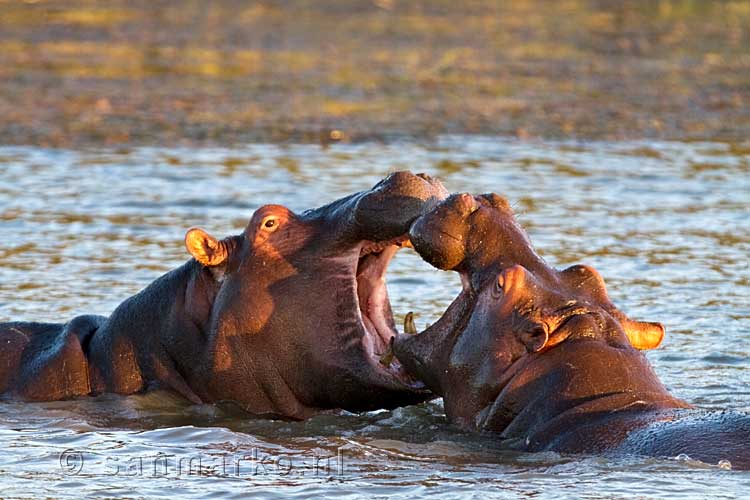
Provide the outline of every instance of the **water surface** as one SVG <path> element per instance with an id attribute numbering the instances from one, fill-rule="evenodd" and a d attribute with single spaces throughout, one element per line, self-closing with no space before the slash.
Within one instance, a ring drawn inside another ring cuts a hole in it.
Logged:
<path id="1" fill-rule="evenodd" d="M 451 191 L 498 192 L 507 196 L 540 253 L 555 267 L 587 262 L 604 274 L 613 301 L 633 318 L 662 321 L 668 329 L 663 347 L 647 355 L 670 391 L 703 409 L 750 409 L 750 144 L 661 142 L 523 142 L 451 135 L 429 145 L 372 143 L 331 147 L 258 145 L 228 149 L 157 148 L 72 150 L 0 147 L 0 320 L 64 321 L 80 313 L 108 314 L 119 302 L 188 258 L 181 241 L 187 228 L 198 225 L 218 235 L 240 232 L 257 206 L 277 202 L 299 211 L 369 187 L 393 169 L 421 170 L 440 177 Z M 364 414 L 323 415 L 302 423 L 251 420 L 231 407 L 190 406 L 166 393 L 124 398 L 115 396 L 40 404 L 0 403 L 0 489 L 2 496 L 203 498 L 278 494 L 283 496 L 338 495 L 454 497 L 458 494 L 590 498 L 636 495 L 669 498 L 740 498 L 750 487 L 750 474 L 685 459 L 574 457 L 551 454 L 508 454 L 489 439 L 460 433 L 445 423 L 440 401 L 402 409 Z M 389 289 L 398 320 L 414 310 L 420 330 L 439 316 L 460 287 L 455 276 L 433 270 L 407 249 L 398 255 L 389 270 Z"/>

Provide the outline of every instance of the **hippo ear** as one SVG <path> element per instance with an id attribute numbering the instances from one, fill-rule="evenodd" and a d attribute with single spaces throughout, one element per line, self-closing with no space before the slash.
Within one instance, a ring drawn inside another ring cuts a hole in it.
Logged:
<path id="1" fill-rule="evenodd" d="M 209 267 L 219 266 L 225 263 L 229 256 L 229 249 L 227 244 L 223 241 L 218 240 L 200 228 L 192 228 L 186 233 L 185 240 L 185 244 L 188 251 L 198 262 L 204 266 Z"/>
<path id="2" fill-rule="evenodd" d="M 661 323 L 655 322 L 643 322 L 633 321 L 624 317 L 621 321 L 623 328 L 630 342 L 636 349 L 645 350 L 654 349 L 660 345 L 665 335 L 665 328 Z"/>

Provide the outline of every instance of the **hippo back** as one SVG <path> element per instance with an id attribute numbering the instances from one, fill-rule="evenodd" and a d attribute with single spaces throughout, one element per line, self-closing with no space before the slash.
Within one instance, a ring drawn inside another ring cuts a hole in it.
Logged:
<path id="1" fill-rule="evenodd" d="M 713 411 L 686 409 L 661 412 L 653 418 L 650 424 L 630 432 L 615 450 L 620 453 L 667 457 L 676 457 L 682 455 L 710 464 L 717 464 L 721 461 L 729 461 L 734 469 L 746 470 L 750 469 L 750 414 L 731 410 Z"/>
<path id="2" fill-rule="evenodd" d="M 106 321 L 106 317 L 88 315 L 76 317 L 67 324 L 55 323 L 14 322 L 0 323 L 0 395 L 17 395 L 27 400 L 65 399 L 90 394 L 90 388 L 88 364 L 84 351 L 87 341 L 96 330 Z"/>

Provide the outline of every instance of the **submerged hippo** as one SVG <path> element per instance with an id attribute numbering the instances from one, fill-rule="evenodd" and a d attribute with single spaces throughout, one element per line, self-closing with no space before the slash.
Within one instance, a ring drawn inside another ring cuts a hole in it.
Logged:
<path id="1" fill-rule="evenodd" d="M 279 205 L 265 205 L 255 212 L 243 233 L 218 240 L 200 229 L 189 230 L 184 241 L 193 258 L 120 304 L 110 316 L 79 316 L 65 324 L 18 322 L 0 324 L 0 395 L 28 400 L 56 400 L 102 393 L 132 394 L 159 387 L 173 390 L 195 403 L 233 401 L 252 414 L 302 419 L 321 409 L 360 411 L 404 405 L 428 399 L 432 395 L 395 365 L 387 367 L 377 361 L 396 332 L 385 283 L 386 267 L 400 247 L 407 242 L 410 224 L 448 195 L 441 183 L 425 175 L 402 172 L 392 174 L 372 188 L 298 215 Z"/>
<path id="2" fill-rule="evenodd" d="M 692 409 L 689 404 L 670 395 L 655 374 L 644 355 L 637 350 L 657 347 L 665 332 L 658 323 L 641 323 L 630 320 L 610 302 L 602 277 L 591 267 L 578 265 L 559 271 L 548 266 L 534 251 L 505 199 L 493 194 L 476 197 L 464 194 L 452 196 L 415 222 L 410 232 L 413 247 L 426 261 L 439 268 L 459 272 L 465 287 L 438 322 L 417 335 L 401 335 L 394 341 L 394 355 L 435 393 L 443 396 L 447 419 L 464 428 L 497 433 L 512 448 L 528 451 L 634 454 L 674 457 L 682 453 L 711 464 L 728 459 L 735 468 L 750 468 L 750 415 L 736 412 L 708 412 Z"/>

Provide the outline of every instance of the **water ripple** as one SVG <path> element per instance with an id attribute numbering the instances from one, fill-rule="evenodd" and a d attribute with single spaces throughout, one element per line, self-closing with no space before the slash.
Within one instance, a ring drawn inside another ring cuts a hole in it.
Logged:
<path id="1" fill-rule="evenodd" d="M 77 151 L 14 147 L 0 148 L 0 220 L 5 236 L 0 252 L 0 319 L 65 320 L 78 313 L 109 313 L 120 301 L 188 258 L 181 241 L 186 229 L 199 224 L 217 234 L 238 233 L 261 203 L 282 203 L 298 211 L 370 186 L 396 167 L 438 174 L 452 191 L 497 192 L 507 196 L 541 254 L 552 264 L 561 267 L 581 262 L 596 266 L 607 280 L 613 300 L 632 317 L 663 321 L 668 331 L 664 347 L 647 355 L 670 391 L 703 408 L 750 409 L 750 210 L 747 148 L 722 143 L 632 142 L 525 142 L 449 135 L 426 147 L 408 143 L 339 145 L 328 149 L 307 145 L 255 145 L 232 149 L 147 148 Z M 750 486 L 750 475 L 690 461 L 507 453 L 487 437 L 463 434 L 445 422 L 440 401 L 387 412 L 319 416 L 303 423 L 252 420 L 222 405 L 191 406 L 165 392 L 129 397 L 110 396 L 66 402 L 0 405 L 0 482 L 4 496 L 81 498 L 86 496 L 131 497 L 137 496 L 195 498 L 262 496 L 392 496 L 396 485 L 400 496 L 454 497 L 458 495 L 597 498 L 603 495 L 660 498 L 741 497 Z M 390 268 L 389 290 L 399 322 L 407 311 L 415 311 L 419 328 L 435 321 L 461 287 L 456 275 L 434 271 L 410 251 L 403 251 Z M 248 466 L 254 453 L 299 464 L 288 474 L 279 469 L 253 474 Z M 61 469 L 60 455 L 67 450 L 84 452 L 84 468 L 73 477 Z M 303 465 L 322 458 L 336 460 L 340 449 L 344 459 L 343 475 L 335 467 L 317 475 Z M 174 472 L 179 461 L 202 460 L 199 473 Z M 153 474 L 163 457 L 168 457 L 169 475 Z"/>

